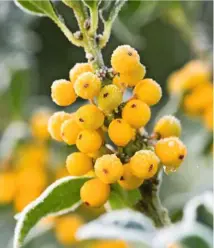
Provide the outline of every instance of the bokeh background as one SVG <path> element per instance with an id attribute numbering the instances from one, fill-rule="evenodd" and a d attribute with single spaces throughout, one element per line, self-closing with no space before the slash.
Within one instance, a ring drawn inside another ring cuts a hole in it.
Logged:
<path id="1" fill-rule="evenodd" d="M 12 156 L 16 142 L 26 137 L 25 132 L 28 128 L 32 113 L 39 108 L 44 107 L 49 108 L 54 111 L 58 107 L 50 100 L 50 86 L 55 79 L 68 78 L 68 71 L 78 62 L 86 61 L 83 50 L 77 48 L 70 44 L 57 27 L 47 18 L 33 17 L 23 12 L 11 1 L 0 1 L 0 138 L 0 163 L 2 168 L 7 158 Z M 213 22 L 213 1 L 153 1 L 130 1 L 125 5 L 113 26 L 112 35 L 107 47 L 103 51 L 105 62 L 109 65 L 111 53 L 119 44 L 129 44 L 139 51 L 142 62 L 147 67 L 147 76 L 155 79 L 162 87 L 164 93 L 161 102 L 152 109 L 154 120 L 161 111 L 166 111 L 165 107 L 168 101 L 173 101 L 167 91 L 167 78 L 174 71 L 180 68 L 193 59 L 205 58 L 212 66 Z M 206 129 L 200 119 L 186 115 L 180 109 L 176 115 L 181 119 L 183 126 L 183 139 L 188 147 L 188 158 L 182 167 L 177 173 L 164 176 L 163 185 L 161 189 L 161 197 L 165 206 L 169 209 L 174 220 L 180 219 L 182 213 L 182 209 L 186 201 L 195 195 L 212 188 L 213 177 L 212 156 L 210 145 L 212 141 L 212 132 Z M 0 206 L 0 247 L 12 248 L 12 237 L 15 221 L 13 217 L 15 212 L 13 204 Z M 39 238 L 30 242 L 26 247 L 63 247 L 55 238 L 53 232 L 49 231 Z M 73 32 L 78 29 L 71 10 L 61 3 L 54 2 Z M 49 163 L 56 164 L 63 160 L 64 148 L 57 144 L 53 144 L 47 148 L 58 156 L 50 159 Z"/>

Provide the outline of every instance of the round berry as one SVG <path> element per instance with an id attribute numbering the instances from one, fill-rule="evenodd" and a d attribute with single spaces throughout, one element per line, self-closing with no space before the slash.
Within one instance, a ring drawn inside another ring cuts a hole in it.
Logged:
<path id="1" fill-rule="evenodd" d="M 80 228 L 84 223 L 84 221 L 79 216 L 75 215 L 72 215 L 68 216 L 63 216 L 58 218 L 55 223 L 55 229 L 56 237 L 59 242 L 64 245 L 70 245 L 75 243 L 76 241 L 75 235 L 79 227 Z"/>
<path id="2" fill-rule="evenodd" d="M 52 138 L 58 141 L 63 141 L 62 137 L 61 136 L 61 127 L 64 121 L 69 120 L 71 117 L 71 115 L 62 111 L 58 112 L 56 112 L 49 118 L 48 125 L 48 130 Z"/>
<path id="3" fill-rule="evenodd" d="M 208 130 L 213 130 L 213 107 L 212 105 L 208 107 L 207 107 L 204 112 L 203 117 L 205 125 Z"/>
<path id="4" fill-rule="evenodd" d="M 130 100 L 125 106 L 123 109 L 122 114 L 122 118 L 133 127 L 135 128 L 139 128 L 145 126 L 148 122 L 149 121 L 151 116 L 151 112 L 149 106 L 141 101 L 136 99 L 132 100 Z"/>
<path id="5" fill-rule="evenodd" d="M 92 247 L 90 247 L 90 248 L 94 247 L 92 248 L 127 248 L 129 247 L 128 244 L 123 241 L 119 240 L 101 240 L 103 241 L 99 241 L 94 244 L 94 242 Z"/>
<path id="6" fill-rule="evenodd" d="M 91 72 L 85 72 L 78 77 L 74 84 L 74 89 L 77 95 L 84 99 L 92 99 L 99 94 L 101 87 L 101 82 L 99 78 L 94 74 Z"/>
<path id="7" fill-rule="evenodd" d="M 18 191 L 15 196 L 14 202 L 14 206 L 17 213 L 19 213 L 30 203 L 40 196 L 41 192 L 41 191 L 37 190 L 39 189 L 31 188 L 29 189 L 25 187 L 26 188 L 20 188 L 22 189 Z"/>
<path id="8" fill-rule="evenodd" d="M 118 87 L 121 91 L 123 91 L 127 88 L 128 84 L 124 81 L 122 81 L 120 76 L 116 75 L 113 79 L 112 83 Z"/>
<path id="9" fill-rule="evenodd" d="M 151 79 L 144 79 L 137 83 L 137 85 L 136 85 L 133 93 L 138 99 L 144 102 L 150 106 L 150 105 L 154 105 L 158 103 L 161 98 L 162 94 L 162 91 L 160 85 L 153 80 Z"/>
<path id="10" fill-rule="evenodd" d="M 30 122 L 31 126 L 32 135 L 36 138 L 43 140 L 45 140 L 49 138 L 48 125 L 48 121 L 51 115 L 49 111 L 45 110 L 40 110 L 33 114 L 33 115 Z"/>
<path id="11" fill-rule="evenodd" d="M 95 207 L 99 207 L 106 203 L 109 197 L 110 193 L 110 186 L 107 184 L 103 183 L 100 179 L 96 178 L 94 178 L 84 183 L 80 191 L 81 199 L 87 206 Z"/>
<path id="12" fill-rule="evenodd" d="M 121 119 L 114 119 L 110 124 L 108 129 L 108 133 L 111 140 L 118 146 L 125 146 L 130 142 L 133 137 L 133 130 L 130 126 L 125 120 Z"/>
<path id="13" fill-rule="evenodd" d="M 168 92 L 171 94 L 175 95 L 180 94 L 183 90 L 183 85 L 182 83 L 185 77 L 185 76 L 182 70 L 178 70 L 172 73 L 171 74 L 168 78 L 167 81 Z"/>
<path id="14" fill-rule="evenodd" d="M 7 204 L 12 202 L 15 196 L 16 192 L 16 176 L 14 172 L 12 171 L 5 171 L 7 172 L 2 172 L 0 175 L 0 204 Z"/>
<path id="15" fill-rule="evenodd" d="M 100 134 L 96 131 L 90 130 L 82 130 L 79 134 L 76 141 L 76 145 L 79 150 L 84 153 L 91 153 L 95 152 L 99 150 L 102 144 L 102 138 Z"/>
<path id="16" fill-rule="evenodd" d="M 143 184 L 144 179 L 137 177 L 136 176 L 132 174 L 132 171 L 130 167 L 130 164 L 125 164 L 124 167 L 124 172 L 119 181 L 118 182 L 121 186 L 122 187 L 127 190 L 132 190 L 137 188 L 142 184 Z"/>
<path id="17" fill-rule="evenodd" d="M 68 144 L 69 145 L 74 145 L 76 142 L 77 137 L 81 130 L 82 130 L 80 126 L 77 124 L 75 116 L 77 115 L 72 115 L 72 117 L 68 120 L 64 121 L 62 125 L 61 126 L 61 136 L 64 142 Z"/>
<path id="18" fill-rule="evenodd" d="M 191 90 L 192 89 L 198 85 L 205 83 L 203 82 L 208 82 L 210 79 L 210 70 L 209 65 L 199 60 L 193 60 L 188 63 L 182 68 L 183 73 L 185 76 L 182 85 L 183 85 L 183 89 L 187 90 Z"/>
<path id="19" fill-rule="evenodd" d="M 99 128 L 103 125 L 104 121 L 104 115 L 101 110 L 94 105 L 92 104 L 87 104 L 89 105 L 85 105 L 79 108 L 76 113 L 76 120 L 78 124 L 81 128 L 86 129 L 95 130 Z"/>
<path id="20" fill-rule="evenodd" d="M 104 155 L 96 160 L 94 168 L 95 168 L 95 173 L 98 178 L 105 183 L 110 184 L 115 182 L 120 179 L 123 174 L 123 166 L 120 160 L 115 154 L 111 155 L 107 154 L 108 155 Z"/>
<path id="21" fill-rule="evenodd" d="M 112 84 L 113 85 L 108 85 L 102 88 L 98 97 L 98 105 L 103 111 L 107 113 L 111 112 L 116 108 L 117 108 L 122 101 L 123 96 L 121 91 L 117 86 Z"/>
<path id="22" fill-rule="evenodd" d="M 47 176 L 44 169 L 39 168 L 31 167 L 29 165 L 24 168 L 22 168 L 17 172 L 16 177 L 16 184 L 17 188 L 26 189 L 33 189 L 37 190 L 38 193 L 41 193 L 47 185 Z"/>
<path id="23" fill-rule="evenodd" d="M 180 165 L 183 161 L 187 153 L 187 151 L 186 147 L 179 138 L 175 137 L 168 137 L 170 138 L 165 138 L 158 141 L 155 146 L 155 151 L 157 155 L 160 159 L 164 166 L 169 167 L 176 168 L 180 166 Z"/>
<path id="24" fill-rule="evenodd" d="M 77 63 L 70 71 L 69 73 L 69 77 L 72 84 L 74 84 L 77 78 L 82 74 L 86 72 L 93 72 L 93 69 L 91 64 L 87 63 Z"/>
<path id="25" fill-rule="evenodd" d="M 54 81 L 51 87 L 51 95 L 52 99 L 57 105 L 62 106 L 67 106 L 71 104 L 76 101 L 77 96 L 76 96 L 72 83 L 69 81 L 61 79 L 62 80 L 58 80 Z"/>
<path id="26" fill-rule="evenodd" d="M 138 64 L 134 70 L 126 72 L 127 73 L 120 73 L 120 79 L 121 81 L 126 83 L 129 87 L 131 87 L 135 86 L 138 82 L 144 78 L 146 71 L 145 67 L 143 65 L 139 64 Z"/>
<path id="27" fill-rule="evenodd" d="M 140 63 L 140 59 L 139 55 L 136 50 L 128 45 L 121 45 L 123 46 L 118 46 L 114 51 L 111 57 L 111 64 L 114 70 L 121 73 L 124 72 L 130 71 L 135 69 L 138 64 Z"/>
<path id="28" fill-rule="evenodd" d="M 87 173 L 91 170 L 92 170 L 93 166 L 92 160 L 90 157 L 83 153 L 79 152 L 74 152 L 67 157 L 66 162 L 66 166 L 68 171 L 71 176 L 81 176 Z"/>
<path id="29" fill-rule="evenodd" d="M 159 161 L 159 159 L 153 151 L 149 150 L 141 150 L 137 152 L 136 152 L 132 158 L 131 157 L 130 164 L 131 172 L 136 176 L 144 179 L 148 179 L 154 176 L 156 173 L 158 169 Z"/>
<path id="30" fill-rule="evenodd" d="M 160 119 L 158 121 L 155 125 L 154 130 L 154 132 L 160 140 L 160 138 L 165 138 L 173 136 L 179 137 L 181 134 L 181 125 L 179 120 L 175 117 L 171 115 L 166 115 L 168 116 L 164 116 Z"/>

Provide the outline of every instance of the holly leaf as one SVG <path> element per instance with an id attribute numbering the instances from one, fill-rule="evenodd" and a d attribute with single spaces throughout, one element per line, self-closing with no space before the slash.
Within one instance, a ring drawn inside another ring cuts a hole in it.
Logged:
<path id="1" fill-rule="evenodd" d="M 14 248 L 18 248 L 22 246 L 27 236 L 30 231 L 43 217 L 50 216 L 55 216 L 63 214 L 74 210 L 81 204 L 80 197 L 80 189 L 82 186 L 90 177 L 71 177 L 69 176 L 56 181 L 56 182 L 51 185 L 44 191 L 40 197 L 28 205 L 19 216 L 15 231 L 14 244 Z"/>
<path id="2" fill-rule="evenodd" d="M 78 239 L 118 239 L 125 240 L 131 242 L 143 243 L 147 245 L 150 245 L 153 238 L 156 232 L 156 230 L 149 218 L 142 214 L 128 209 L 120 210 L 115 211 L 105 214 L 97 219 L 85 225 L 78 230 L 76 235 Z"/>
<path id="3" fill-rule="evenodd" d="M 53 20 L 55 21 L 59 18 L 58 17 L 50 0 L 14 0 L 15 4 L 21 9 L 26 12 L 30 14 L 42 16 L 47 16 Z"/>

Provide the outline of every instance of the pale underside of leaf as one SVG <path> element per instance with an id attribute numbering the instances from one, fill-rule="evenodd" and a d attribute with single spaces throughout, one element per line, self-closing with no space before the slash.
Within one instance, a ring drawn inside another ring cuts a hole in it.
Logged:
<path id="1" fill-rule="evenodd" d="M 136 242 L 140 242 L 149 245 L 155 233 L 155 229 L 150 219 L 143 215 L 137 212 L 130 210 L 125 209 L 123 210 L 119 210 L 108 213 L 86 225 L 79 229 L 77 233 L 77 239 L 94 239 L 98 238 L 105 239 L 122 239 L 128 241 Z"/>

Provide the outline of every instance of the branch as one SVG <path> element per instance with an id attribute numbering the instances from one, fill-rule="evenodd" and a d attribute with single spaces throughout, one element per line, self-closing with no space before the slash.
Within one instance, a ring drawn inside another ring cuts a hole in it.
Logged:
<path id="1" fill-rule="evenodd" d="M 159 227 L 167 226 L 171 224 L 171 221 L 169 217 L 167 209 L 162 206 L 159 196 L 159 192 L 162 179 L 162 169 L 160 169 L 156 176 L 150 180 L 145 181 L 143 185 L 140 188 L 142 199 L 137 203 L 136 208 L 141 212 L 145 214 L 153 220 L 155 225 Z"/>

